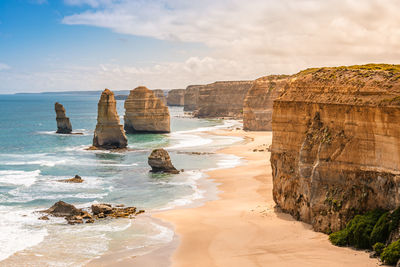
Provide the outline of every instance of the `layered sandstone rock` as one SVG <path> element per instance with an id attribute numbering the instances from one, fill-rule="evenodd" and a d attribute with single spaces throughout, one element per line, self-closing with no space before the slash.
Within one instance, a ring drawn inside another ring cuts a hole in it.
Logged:
<path id="1" fill-rule="evenodd" d="M 173 89 L 168 92 L 167 99 L 167 105 L 170 106 L 184 106 L 184 101 L 185 89 Z"/>
<path id="2" fill-rule="evenodd" d="M 249 90 L 244 100 L 243 113 L 243 126 L 244 130 L 255 131 L 271 131 L 272 127 L 271 123 L 272 119 L 273 101 L 285 90 L 289 76 L 283 75 L 272 75 L 257 79 Z"/>
<path id="3" fill-rule="evenodd" d="M 154 149 L 148 159 L 148 163 L 151 167 L 152 168 L 152 172 L 163 172 L 167 173 L 178 174 L 179 172 L 173 165 L 171 161 L 170 157 L 167 151 L 163 149 Z"/>
<path id="4" fill-rule="evenodd" d="M 199 96 L 199 90 L 204 86 L 202 85 L 191 85 L 187 87 L 184 94 L 184 111 L 193 111 L 197 110 L 198 106 Z"/>
<path id="5" fill-rule="evenodd" d="M 130 94 L 125 102 L 125 108 L 126 112 L 124 118 L 125 124 L 124 128 L 127 133 L 150 132 L 148 133 L 166 133 L 170 132 L 170 117 L 168 107 L 165 106 L 160 99 L 155 96 L 154 92 L 142 86 L 131 91 Z"/>
<path id="6" fill-rule="evenodd" d="M 70 121 L 68 117 L 66 117 L 66 113 L 65 109 L 62 104 L 61 104 L 57 102 L 55 104 L 55 108 L 57 125 L 57 129 L 56 133 L 65 134 L 70 134 L 72 131 L 72 127 Z"/>
<path id="7" fill-rule="evenodd" d="M 97 123 L 96 128 L 94 133 L 93 144 L 94 147 L 109 149 L 127 148 L 127 139 L 120 123 L 119 117 L 116 108 L 116 101 L 114 97 L 114 93 L 106 88 L 102 94 L 100 99 L 98 103 L 98 112 Z"/>
<path id="8" fill-rule="evenodd" d="M 243 105 L 244 99 L 248 91 L 252 85 L 254 81 L 227 81 L 225 82 L 217 82 L 204 86 L 199 89 L 199 94 L 196 113 L 196 117 L 226 117 L 241 118 L 243 115 Z"/>
<path id="9" fill-rule="evenodd" d="M 299 219 L 312 224 L 316 230 L 326 232 L 335 231 L 343 227 L 355 214 L 376 208 L 393 209 L 400 206 L 400 66 L 386 65 L 365 65 L 348 67 L 313 69 L 303 71 L 291 78 L 286 91 L 275 101 L 272 121 L 273 135 L 271 162 L 273 177 L 273 194 L 275 202 L 284 210 Z"/>
<path id="10" fill-rule="evenodd" d="M 159 98 L 165 106 L 166 104 L 167 106 L 167 99 L 165 95 L 163 90 L 159 89 L 154 89 L 156 90 L 151 90 L 154 92 L 155 96 Z"/>

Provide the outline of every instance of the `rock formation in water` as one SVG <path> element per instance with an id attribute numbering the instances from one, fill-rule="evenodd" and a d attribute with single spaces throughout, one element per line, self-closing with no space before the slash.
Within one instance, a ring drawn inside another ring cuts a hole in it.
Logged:
<path id="1" fill-rule="evenodd" d="M 126 133 L 138 133 L 142 132 L 155 133 L 166 133 L 170 132 L 170 117 L 168 107 L 164 105 L 160 99 L 156 97 L 153 91 L 141 86 L 131 91 L 129 96 L 125 102 L 125 115 L 124 119 L 125 123 L 125 129 Z"/>
<path id="2" fill-rule="evenodd" d="M 167 105 L 170 106 L 184 106 L 184 101 L 185 89 L 173 89 L 168 92 L 167 99 Z"/>
<path id="3" fill-rule="evenodd" d="M 148 159 L 148 163 L 151 167 L 152 168 L 152 172 L 160 172 L 178 174 L 179 172 L 173 165 L 171 161 L 170 157 L 167 151 L 163 149 L 154 149 Z"/>
<path id="4" fill-rule="evenodd" d="M 289 76 L 283 75 L 272 75 L 260 78 L 255 81 L 245 97 L 243 109 L 243 126 L 244 130 L 253 131 L 271 131 L 272 127 L 271 123 L 272 119 L 273 101 L 285 90 Z"/>
<path id="5" fill-rule="evenodd" d="M 196 117 L 206 117 L 210 118 L 215 117 L 226 117 L 241 118 L 243 115 L 243 104 L 245 96 L 252 85 L 254 81 L 227 81 L 225 82 L 217 82 L 204 86 L 199 89 L 199 96 L 197 105 L 197 109 L 195 113 Z"/>
<path id="6" fill-rule="evenodd" d="M 155 96 L 159 98 L 166 107 L 167 103 L 167 99 L 163 90 L 159 89 L 154 89 L 156 90 L 151 90 L 154 92 Z"/>
<path id="7" fill-rule="evenodd" d="M 199 97 L 199 90 L 204 86 L 202 85 L 191 85 L 187 87 L 184 94 L 184 111 L 193 111 L 197 110 Z"/>
<path id="8" fill-rule="evenodd" d="M 62 104 L 61 104 L 57 102 L 55 103 L 55 107 L 57 126 L 57 132 L 55 133 L 66 134 L 70 134 L 72 131 L 72 127 L 70 121 L 68 117 L 66 117 L 66 113 L 65 109 Z"/>
<path id="9" fill-rule="evenodd" d="M 400 65 L 369 65 L 332 68 L 310 69 L 293 76 L 288 83 L 288 87 L 282 95 L 275 100 L 272 122 L 273 134 L 271 161 L 273 177 L 273 196 L 276 203 L 285 211 L 297 218 L 313 225 L 315 230 L 325 232 L 336 231 L 344 227 L 350 218 L 357 214 L 377 208 L 392 210 L 400 205 Z"/>
<path id="10" fill-rule="evenodd" d="M 73 178 L 58 180 L 58 182 L 71 183 L 83 183 L 84 181 L 79 175 L 75 175 Z"/>
<path id="11" fill-rule="evenodd" d="M 127 139 L 124 132 L 123 127 L 120 123 L 119 117 L 116 108 L 116 101 L 114 97 L 114 93 L 106 88 L 102 94 L 100 99 L 98 103 L 98 113 L 96 129 L 95 129 L 93 141 L 93 146 L 98 148 L 111 149 L 118 149 L 127 147 Z"/>

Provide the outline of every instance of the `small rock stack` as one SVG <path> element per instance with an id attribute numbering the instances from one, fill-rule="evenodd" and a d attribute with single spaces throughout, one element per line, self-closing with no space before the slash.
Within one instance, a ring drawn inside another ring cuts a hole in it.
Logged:
<path id="1" fill-rule="evenodd" d="M 163 149 L 154 149 L 148 159 L 148 163 L 151 167 L 152 168 L 151 172 L 162 172 L 167 173 L 178 174 L 179 172 L 173 165 L 171 161 L 170 157 L 167 151 Z"/>
<path id="2" fill-rule="evenodd" d="M 72 126 L 68 117 L 66 117 L 66 113 L 65 109 L 62 104 L 61 104 L 57 102 L 55 104 L 55 108 L 57 125 L 57 129 L 56 133 L 63 134 L 71 134 L 72 130 Z"/>

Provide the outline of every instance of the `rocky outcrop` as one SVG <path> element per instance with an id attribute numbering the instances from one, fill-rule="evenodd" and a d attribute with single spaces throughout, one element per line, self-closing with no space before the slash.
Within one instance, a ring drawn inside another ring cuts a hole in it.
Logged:
<path id="1" fill-rule="evenodd" d="M 78 209 L 73 205 L 62 201 L 58 201 L 50 208 L 46 210 L 40 211 L 41 212 L 47 213 L 55 217 L 63 217 L 67 220 L 68 224 L 74 225 L 75 224 L 90 223 L 94 223 L 96 220 L 104 218 L 134 218 L 134 216 L 138 215 L 145 212 L 144 210 L 137 211 L 137 207 L 124 207 L 124 205 L 117 205 L 113 207 L 111 204 L 94 204 L 90 207 L 92 214 L 87 211 L 83 209 Z M 49 216 L 42 216 L 37 219 L 42 220 L 49 220 Z"/>
<path id="2" fill-rule="evenodd" d="M 57 129 L 56 133 L 65 134 L 70 134 L 72 131 L 72 126 L 68 117 L 66 117 L 66 113 L 65 109 L 62 104 L 61 104 L 57 102 L 55 104 L 55 108 L 57 125 Z"/>
<path id="3" fill-rule="evenodd" d="M 151 167 L 152 168 L 151 172 L 160 172 L 178 174 L 179 172 L 172 164 L 170 157 L 167 151 L 163 149 L 154 149 L 148 159 L 148 163 Z"/>
<path id="4" fill-rule="evenodd" d="M 159 98 L 166 107 L 167 103 L 167 99 L 163 90 L 159 89 L 154 89 L 156 90 L 151 90 L 154 92 L 155 96 Z"/>
<path id="5" fill-rule="evenodd" d="M 98 148 L 111 149 L 118 149 L 127 147 L 127 139 L 120 123 L 119 117 L 116 108 L 116 101 L 114 97 L 114 93 L 106 88 L 102 94 L 100 99 L 98 103 L 98 113 L 96 129 L 95 129 L 93 141 L 93 146 Z"/>
<path id="6" fill-rule="evenodd" d="M 193 111 L 197 110 L 198 106 L 199 96 L 199 90 L 204 86 L 202 85 L 191 85 L 187 87 L 184 94 L 184 111 Z"/>
<path id="7" fill-rule="evenodd" d="M 288 83 L 288 87 L 282 95 L 275 100 L 272 122 L 273 134 L 271 161 L 273 177 L 273 196 L 276 203 L 285 211 L 297 218 L 313 225 L 315 230 L 326 232 L 339 230 L 356 214 L 377 208 L 391 210 L 400 206 L 400 65 L 370 65 L 332 68 L 310 69 L 293 76 Z"/>
<path id="8" fill-rule="evenodd" d="M 84 181 L 79 175 L 75 175 L 73 178 L 58 180 L 58 182 L 71 183 L 83 183 Z"/>
<path id="9" fill-rule="evenodd" d="M 202 118 L 206 117 L 210 118 L 215 117 L 226 117 L 241 118 L 243 115 L 243 104 L 245 96 L 252 85 L 254 81 L 228 81 L 224 82 L 217 82 L 204 86 L 199 89 L 199 94 L 197 108 L 195 115 Z"/>
<path id="10" fill-rule="evenodd" d="M 131 91 L 129 96 L 125 102 L 125 116 L 124 118 L 125 124 L 124 128 L 127 133 L 138 133 L 142 132 L 153 133 L 166 133 L 170 132 L 170 117 L 168 107 L 165 106 L 160 99 L 155 96 L 154 92 L 142 86 Z"/>
<path id="11" fill-rule="evenodd" d="M 167 105 L 170 106 L 184 106 L 184 101 L 185 89 L 173 89 L 168 92 L 167 99 Z"/>
<path id="12" fill-rule="evenodd" d="M 272 131 L 272 119 L 273 101 L 285 90 L 289 76 L 283 75 L 272 75 L 257 79 L 249 90 L 244 100 L 243 113 L 243 129 L 249 131 Z"/>

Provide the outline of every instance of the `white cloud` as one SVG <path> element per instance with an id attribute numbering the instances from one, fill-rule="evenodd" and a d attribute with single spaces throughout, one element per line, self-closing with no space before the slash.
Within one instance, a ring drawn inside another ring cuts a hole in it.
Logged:
<path id="1" fill-rule="evenodd" d="M 7 70 L 8 70 L 12 68 L 6 64 L 0 62 L 0 71 Z"/>

